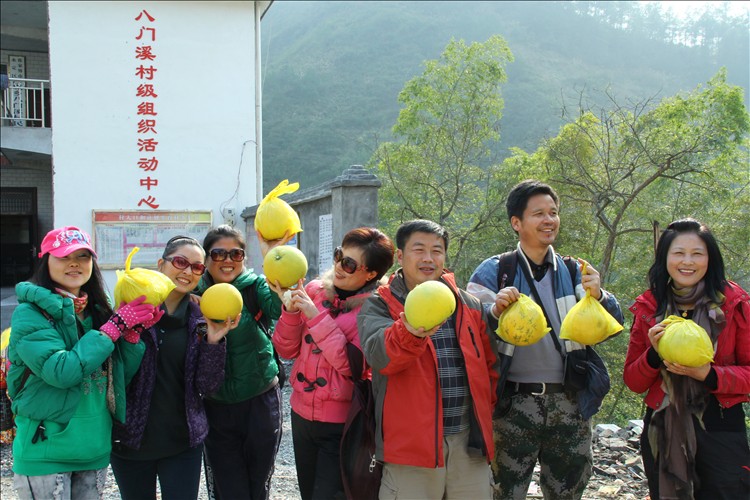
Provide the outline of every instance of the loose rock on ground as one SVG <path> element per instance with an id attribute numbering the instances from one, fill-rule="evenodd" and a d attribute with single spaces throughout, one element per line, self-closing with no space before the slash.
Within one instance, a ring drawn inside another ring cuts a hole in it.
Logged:
<path id="1" fill-rule="evenodd" d="M 643 499 L 647 497 L 648 491 L 638 448 L 638 440 L 641 430 L 642 422 L 633 420 L 627 428 L 623 429 L 613 425 L 600 425 L 595 428 L 593 445 L 594 459 L 593 474 L 582 499 L 602 499 L 613 498 L 627 500 Z M 282 440 L 276 463 L 272 484 L 271 499 L 276 500 L 299 500 L 300 496 L 297 484 L 291 433 L 289 398 L 292 389 L 287 385 L 283 390 L 284 414 L 284 422 Z M 2 445 L 0 456 L 1 467 L 0 478 L 0 495 L 3 500 L 18 500 L 12 488 L 12 460 L 11 445 Z M 110 468 L 108 471 L 104 500 L 118 500 L 120 496 Z M 539 468 L 537 465 L 527 496 L 530 499 L 543 498 L 541 490 L 538 485 Z M 201 479 L 200 500 L 208 499 L 203 479 Z"/>

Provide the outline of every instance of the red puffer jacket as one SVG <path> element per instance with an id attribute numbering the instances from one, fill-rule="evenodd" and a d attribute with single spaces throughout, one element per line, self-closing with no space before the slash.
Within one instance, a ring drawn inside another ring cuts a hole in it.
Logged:
<path id="1" fill-rule="evenodd" d="M 718 338 L 713 367 L 717 374 L 718 387 L 714 394 L 722 407 L 727 408 L 739 403 L 750 401 L 750 310 L 750 300 L 747 292 L 732 281 L 723 291 L 726 299 L 721 308 L 726 318 L 726 324 Z M 637 298 L 630 310 L 634 315 L 634 322 L 630 334 L 630 341 L 623 374 L 625 384 L 636 393 L 648 392 L 645 401 L 650 408 L 657 409 L 663 400 L 664 392 L 661 387 L 662 381 L 659 370 L 651 367 L 647 361 L 647 352 L 651 345 L 647 335 L 650 328 L 656 324 L 654 317 L 656 302 L 651 292 L 647 291 Z"/>
<path id="2" fill-rule="evenodd" d="M 377 294 L 367 300 L 358 318 L 360 340 L 368 362 L 372 366 L 373 390 L 376 398 L 377 446 L 376 455 L 378 459 L 390 463 L 431 468 L 444 467 L 443 450 L 443 411 L 435 348 L 430 338 L 417 338 L 407 331 L 398 314 L 404 310 L 403 302 L 408 292 L 401 274 L 398 270 L 386 285 L 379 288 Z M 456 333 L 464 359 L 474 413 L 474 421 L 469 446 L 482 451 L 490 462 L 494 454 L 492 411 L 495 403 L 498 374 L 492 367 L 496 359 L 491 349 L 481 304 L 476 298 L 457 288 L 452 274 L 444 273 L 440 279 L 456 294 Z"/>

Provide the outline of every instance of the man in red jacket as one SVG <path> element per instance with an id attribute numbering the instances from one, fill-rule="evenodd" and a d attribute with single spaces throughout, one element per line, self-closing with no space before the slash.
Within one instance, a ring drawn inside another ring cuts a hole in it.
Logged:
<path id="1" fill-rule="evenodd" d="M 364 305 L 358 319 L 358 329 L 365 356 L 373 371 L 373 389 L 376 400 L 377 445 L 376 458 L 384 463 L 379 499 L 402 498 L 491 498 L 489 464 L 494 454 L 492 431 L 492 412 L 498 375 L 492 367 L 496 359 L 491 349 L 483 309 L 479 301 L 456 286 L 453 274 L 444 269 L 448 240 L 447 230 L 429 220 L 413 220 L 400 225 L 396 235 L 398 263 L 402 266 L 390 278 Z M 416 285 L 437 279 L 453 290 L 457 305 L 455 313 L 443 323 L 428 331 L 409 325 L 403 313 L 406 296 Z"/>

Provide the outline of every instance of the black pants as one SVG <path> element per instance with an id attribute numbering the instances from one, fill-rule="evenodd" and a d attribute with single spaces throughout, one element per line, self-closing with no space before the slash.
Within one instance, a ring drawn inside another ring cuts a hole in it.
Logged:
<path id="1" fill-rule="evenodd" d="M 281 438 L 282 426 L 281 394 L 277 383 L 268 391 L 243 402 L 232 404 L 223 404 L 206 400 L 205 406 L 209 424 L 209 433 L 205 443 L 206 459 L 212 473 L 215 498 L 219 500 L 267 500 L 270 493 L 270 483 Z"/>
<path id="2" fill-rule="evenodd" d="M 199 445 L 177 455 L 155 460 L 135 460 L 125 459 L 111 454 L 111 465 L 121 496 L 123 500 L 156 500 L 156 480 L 158 476 L 162 500 L 194 500 L 198 498 L 200 478 L 200 471 L 203 447 Z"/>
<path id="3" fill-rule="evenodd" d="M 750 450 L 745 432 L 721 432 L 704 430 L 694 416 L 693 421 L 697 441 L 696 464 L 696 473 L 700 482 L 694 493 L 695 500 L 734 500 L 750 498 Z M 641 454 L 648 482 L 651 499 L 659 499 L 659 479 L 658 464 L 651 452 L 648 430 L 653 411 L 649 408 L 644 418 L 644 427 L 641 437 Z"/>
<path id="4" fill-rule="evenodd" d="M 344 424 L 311 421 L 307 420 L 292 412 L 291 416 L 293 443 L 297 476 L 302 500 L 324 500 L 343 499 L 344 495 L 340 464 L 340 445 Z"/>

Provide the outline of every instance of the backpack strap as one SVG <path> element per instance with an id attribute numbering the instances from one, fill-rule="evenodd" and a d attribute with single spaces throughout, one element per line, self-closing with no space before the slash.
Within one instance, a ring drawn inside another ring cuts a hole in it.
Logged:
<path id="1" fill-rule="evenodd" d="M 496 256 L 498 260 L 498 266 L 497 281 L 498 291 L 507 286 L 511 286 L 514 282 L 518 260 L 517 250 L 513 250 Z M 563 261 L 570 274 L 572 284 L 575 289 L 575 279 L 577 271 L 577 260 L 570 256 L 564 256 Z"/>
<path id="2" fill-rule="evenodd" d="M 352 374 L 352 378 L 355 382 L 362 378 L 362 374 L 365 366 L 364 355 L 360 349 L 355 345 L 353 343 L 347 342 L 346 347 L 346 353 L 350 366 L 350 370 Z"/>
<path id="3" fill-rule="evenodd" d="M 577 272 L 577 261 L 574 257 L 570 256 L 564 256 L 563 261 L 569 272 L 571 279 L 571 283 L 573 286 L 575 293 L 575 279 Z"/>
<path id="4" fill-rule="evenodd" d="M 268 337 L 271 338 L 270 326 L 267 319 L 259 305 L 255 285 L 254 284 L 241 290 L 241 294 L 243 298 L 244 305 L 251 314 L 255 322 Z"/>
<path id="5" fill-rule="evenodd" d="M 513 250 L 496 256 L 498 259 L 497 288 L 496 293 L 507 286 L 512 286 L 514 282 L 518 260 L 517 250 Z"/>
<path id="6" fill-rule="evenodd" d="M 254 282 L 253 285 L 246 287 L 240 291 L 243 298 L 243 303 L 252 316 L 258 326 L 268 338 L 272 345 L 273 356 L 278 368 L 278 373 L 279 387 L 283 388 L 287 379 L 287 376 L 285 367 L 272 343 L 272 335 L 271 326 L 267 317 L 263 312 L 258 302 L 256 286 Z"/>

